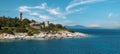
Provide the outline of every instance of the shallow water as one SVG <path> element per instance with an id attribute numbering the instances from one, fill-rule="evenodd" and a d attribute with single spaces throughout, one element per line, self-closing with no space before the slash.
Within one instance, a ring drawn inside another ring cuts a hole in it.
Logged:
<path id="1" fill-rule="evenodd" d="M 24 40 L 10 41 L 0 42 L 0 54 L 120 54 L 120 30 L 116 30 L 102 29 L 98 30 L 100 29 L 96 30 L 98 29 L 77 29 L 74 31 L 86 33 L 91 35 L 91 37 L 87 38 L 71 38 L 56 40 L 58 39 L 50 40 L 39 41 L 35 40 Z"/>

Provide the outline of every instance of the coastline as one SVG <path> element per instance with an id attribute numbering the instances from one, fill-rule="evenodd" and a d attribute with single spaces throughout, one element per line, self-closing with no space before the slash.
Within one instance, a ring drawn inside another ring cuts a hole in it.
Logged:
<path id="1" fill-rule="evenodd" d="M 0 40 L 44 40 L 57 39 L 68 38 L 72 38 L 77 37 L 82 38 L 89 37 L 89 35 L 87 34 L 82 33 L 78 32 L 74 32 L 76 33 L 60 33 L 50 34 L 52 33 L 46 34 L 42 33 L 31 35 L 33 36 L 29 36 L 25 33 L 17 33 L 14 35 L 5 33 L 1 34 L 0 35 Z"/>
<path id="2" fill-rule="evenodd" d="M 51 23 L 48 21 L 38 22 L 34 20 L 24 19 L 22 19 L 22 14 L 20 11 L 20 18 L 14 18 L 4 17 L 0 17 L 1 20 L 0 23 L 4 23 L 0 25 L 0 40 L 42 40 L 57 39 L 68 38 L 81 37 L 79 38 L 86 37 L 90 37 L 86 34 L 78 32 L 74 32 L 73 30 L 69 29 L 68 29 L 64 26 L 61 24 L 57 24 Z M 9 22 L 10 21 L 12 22 Z"/>

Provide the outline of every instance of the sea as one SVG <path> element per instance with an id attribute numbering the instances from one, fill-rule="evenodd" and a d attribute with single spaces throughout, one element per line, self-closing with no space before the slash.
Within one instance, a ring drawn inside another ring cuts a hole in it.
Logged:
<path id="1" fill-rule="evenodd" d="M 120 29 L 72 29 L 77 32 L 81 32 L 84 33 L 89 34 L 90 37 L 84 38 L 67 38 L 61 39 L 45 40 L 13 40 L 15 41 L 10 40 L 4 41 L 0 41 L 0 54 L 120 54 Z"/>

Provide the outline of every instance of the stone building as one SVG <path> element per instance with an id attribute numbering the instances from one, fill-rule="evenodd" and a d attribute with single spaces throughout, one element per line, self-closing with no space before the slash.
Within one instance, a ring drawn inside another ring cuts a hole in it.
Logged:
<path id="1" fill-rule="evenodd" d="M 45 21 L 47 22 L 44 22 L 45 27 L 49 27 L 49 21 Z"/>
<path id="2" fill-rule="evenodd" d="M 36 29 L 40 29 L 44 28 L 49 27 L 49 21 L 41 23 L 34 22 L 30 24 L 30 26 Z"/>
<path id="3" fill-rule="evenodd" d="M 30 24 L 30 26 L 36 29 L 41 29 L 42 27 L 40 23 L 34 22 Z"/>

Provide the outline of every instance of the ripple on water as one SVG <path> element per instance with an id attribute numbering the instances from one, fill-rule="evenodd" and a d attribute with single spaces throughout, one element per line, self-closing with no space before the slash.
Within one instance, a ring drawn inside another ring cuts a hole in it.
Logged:
<path id="1" fill-rule="evenodd" d="M 8 42 L 1 42 L 0 45 L 0 54 L 120 54 L 120 37 L 114 37 L 114 35 L 112 39 L 112 37 L 104 37 L 104 38 L 99 35 L 98 37 L 86 38 L 71 38 L 63 39 L 57 40 L 59 39 L 47 40 L 42 41 L 32 40 L 23 40 Z M 7 49 L 7 53 L 6 51 Z"/>

